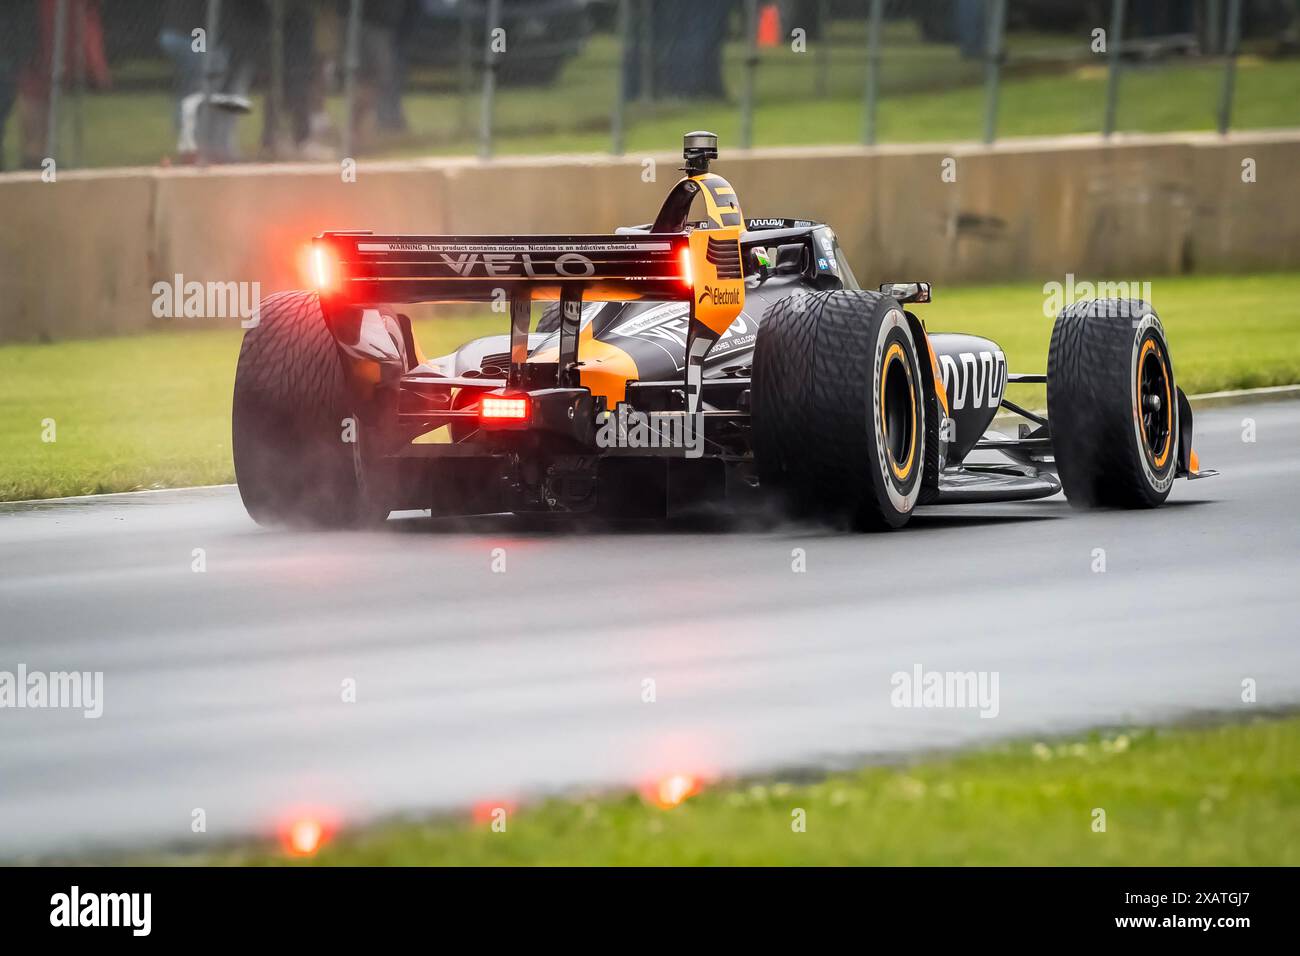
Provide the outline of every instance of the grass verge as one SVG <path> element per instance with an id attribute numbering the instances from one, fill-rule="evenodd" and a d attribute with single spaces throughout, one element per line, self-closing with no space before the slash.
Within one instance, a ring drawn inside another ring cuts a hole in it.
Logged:
<path id="1" fill-rule="evenodd" d="M 166 332 L 101 340 L 0 346 L 0 501 L 233 481 L 230 447 L 230 397 L 241 332 L 227 328 Z M 1166 323 L 1179 382 L 1187 392 L 1300 383 L 1300 272 L 1247 276 L 1169 277 L 1152 280 L 1152 298 Z M 1043 315 L 1042 285 L 1023 282 L 996 286 L 938 288 L 935 303 L 918 308 L 932 330 L 967 331 L 988 336 L 1003 346 L 1013 371 L 1043 371 L 1052 321 Z M 502 316 L 489 313 L 482 317 L 420 322 L 416 333 L 427 355 L 443 354 L 474 335 L 506 331 Z M 1022 386 L 1008 397 L 1042 406 L 1042 391 Z"/>
<path id="2" fill-rule="evenodd" d="M 1210 727 L 1099 733 L 1060 742 L 1022 742 L 895 767 L 874 767 L 807 782 L 764 781 L 709 787 L 669 809 L 634 794 L 546 802 L 508 813 L 504 832 L 493 831 L 489 817 L 389 823 L 345 834 L 308 861 L 326 865 L 1291 865 L 1300 864 L 1300 717 L 1290 716 Z M 274 847 L 256 847 L 200 857 L 207 864 L 277 864 L 290 858 Z M 807 828 L 801 833 L 794 827 L 800 809 Z"/>

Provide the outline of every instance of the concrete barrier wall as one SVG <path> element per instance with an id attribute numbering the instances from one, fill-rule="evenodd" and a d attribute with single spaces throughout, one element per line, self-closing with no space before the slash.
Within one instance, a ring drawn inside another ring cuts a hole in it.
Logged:
<path id="1" fill-rule="evenodd" d="M 1008 141 L 990 148 L 971 144 L 876 148 L 836 147 L 725 152 L 717 167 L 738 189 L 747 216 L 808 216 L 834 225 L 861 281 L 870 285 L 888 279 L 923 278 L 942 283 L 1062 278 L 1132 280 L 1188 271 L 1234 271 L 1300 267 L 1300 193 L 1293 181 L 1300 164 L 1300 131 L 1218 136 L 1204 134 L 1128 137 L 1104 145 L 1094 137 Z M 350 183 L 331 165 L 66 172 L 49 184 L 34 174 L 0 175 L 0 341 L 41 340 L 121 333 L 159 326 L 152 309 L 156 281 L 260 282 L 263 293 L 303 285 L 302 257 L 310 236 L 329 227 L 401 232 L 597 232 L 650 220 L 677 174 L 678 156 L 654 155 L 653 181 L 644 158 L 568 157 L 494 161 L 446 160 L 362 164 Z M 1242 182 L 1244 160 L 1254 160 L 1255 182 Z M 957 178 L 945 182 L 945 160 Z"/>

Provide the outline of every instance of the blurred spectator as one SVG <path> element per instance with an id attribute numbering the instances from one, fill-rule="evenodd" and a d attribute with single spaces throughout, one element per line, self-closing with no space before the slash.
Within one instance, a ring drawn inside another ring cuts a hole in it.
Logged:
<path id="1" fill-rule="evenodd" d="M 194 30 L 207 28 L 208 0 L 166 0 L 164 23 L 159 36 L 159 45 L 176 67 L 174 119 L 178 130 L 177 151 L 182 162 L 194 162 L 200 157 L 211 162 L 232 162 L 240 156 L 237 126 L 239 116 L 250 111 L 248 96 L 265 43 L 268 24 L 265 0 L 222 0 L 215 38 L 205 35 L 201 50 L 195 50 Z"/>
<path id="2" fill-rule="evenodd" d="M 982 0 L 957 0 L 953 13 L 959 48 L 963 57 L 970 59 L 982 59 L 987 55 L 989 6 Z"/>
<path id="3" fill-rule="evenodd" d="M 286 3 L 284 33 L 285 107 L 290 117 L 291 133 L 294 145 L 301 149 L 311 136 L 313 115 L 323 111 L 324 90 L 316 55 L 316 4 L 307 0 L 292 0 Z"/>
<path id="4" fill-rule="evenodd" d="M 26 35 L 15 28 L 6 43 L 27 43 L 29 54 L 18 75 L 18 100 L 22 134 L 21 165 L 25 168 L 39 168 L 48 151 L 48 113 L 51 88 L 55 30 L 56 0 L 39 0 L 28 23 Z M 65 19 L 64 42 L 64 82 L 73 75 L 82 75 L 91 86 L 98 89 L 109 88 L 111 81 L 104 49 L 102 24 L 98 0 L 69 0 Z M 21 0 L 13 8 L 20 21 L 32 5 Z"/>
<path id="5" fill-rule="evenodd" d="M 400 35 L 414 11 L 408 0 L 368 0 L 363 4 L 360 37 L 360 69 L 357 102 L 354 118 L 354 142 L 362 142 L 361 134 L 372 112 L 378 130 L 383 133 L 402 133 L 408 129 L 402 106 L 405 67 L 399 41 Z M 343 0 L 344 16 L 350 0 Z"/>
<path id="6" fill-rule="evenodd" d="M 4 147 L 4 135 L 8 120 L 18 96 L 20 73 L 31 52 L 36 30 L 36 0 L 11 0 L 5 12 L 6 28 L 0 32 L 0 170 L 6 169 L 6 155 Z"/>
<path id="7" fill-rule="evenodd" d="M 733 0 L 713 0 L 707 4 L 694 0 L 657 0 L 651 4 L 636 4 L 634 8 L 633 41 L 625 47 L 623 66 L 628 97 L 635 99 L 644 95 L 696 98 L 723 98 L 725 94 L 722 72 L 722 54 Z M 649 69 L 643 72 L 641 59 L 646 45 L 643 41 L 648 26 L 652 38 Z M 643 74 L 648 74 L 653 90 L 641 90 Z M 643 22 L 647 14 L 652 21 L 648 24 Z M 681 29 L 685 23 L 690 23 L 690 29 Z"/>
<path id="8" fill-rule="evenodd" d="M 174 84 L 175 102 L 174 121 L 179 125 L 181 100 L 201 87 L 203 55 L 193 49 L 192 31 L 206 26 L 206 0 L 165 0 L 163 22 L 158 39 L 159 46 L 175 66 Z"/>
<path id="9" fill-rule="evenodd" d="M 334 88 L 343 38 L 342 21 L 332 0 L 294 0 L 298 9 L 296 19 L 291 19 L 286 31 L 286 102 L 292 117 L 294 145 L 299 156 L 305 159 L 333 159 L 337 154 L 338 130 L 326 106 L 326 91 Z"/>
<path id="10" fill-rule="evenodd" d="M 281 158 L 294 154 L 314 158 L 324 158 L 331 154 L 324 142 L 331 129 L 324 107 L 323 61 L 317 54 L 319 0 L 280 0 L 281 28 L 282 95 L 280 103 L 284 116 L 277 115 L 274 89 L 277 79 L 272 66 L 268 78 L 268 90 L 262 135 L 262 149 L 268 157 Z M 275 18 L 277 6 L 274 0 L 270 0 L 271 17 Z M 271 44 L 275 43 L 275 29 L 273 24 L 269 36 Z M 285 129 L 284 117 L 288 119 L 287 136 Z M 274 62 L 273 48 L 269 59 Z"/>
<path id="11" fill-rule="evenodd" d="M 1153 38 L 1179 34 L 1194 34 L 1196 30 L 1196 0 L 1166 0 L 1159 4 L 1136 4 L 1133 16 L 1132 36 Z"/>

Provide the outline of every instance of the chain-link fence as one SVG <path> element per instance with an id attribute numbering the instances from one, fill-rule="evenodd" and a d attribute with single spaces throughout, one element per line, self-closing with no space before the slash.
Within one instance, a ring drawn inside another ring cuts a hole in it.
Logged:
<path id="1" fill-rule="evenodd" d="M 5 168 L 39 168 L 53 159 L 62 167 L 411 156 L 670 149 L 685 129 L 710 127 L 732 146 L 980 140 L 1007 136 L 1300 126 L 1300 0 L 632 0 L 14 0 L 0 6 L 0 154 Z"/>

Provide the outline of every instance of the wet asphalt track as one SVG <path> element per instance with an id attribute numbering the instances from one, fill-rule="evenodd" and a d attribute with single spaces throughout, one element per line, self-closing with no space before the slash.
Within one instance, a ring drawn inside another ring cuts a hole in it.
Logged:
<path id="1" fill-rule="evenodd" d="M 64 710 L 0 710 L 0 857 L 167 844 L 202 847 L 215 838 L 266 831 L 295 807 L 330 807 L 345 819 L 510 799 L 575 787 L 640 784 L 676 770 L 712 774 L 849 762 L 873 755 L 1132 721 L 1173 719 L 1196 710 L 1239 710 L 1242 678 L 1256 678 L 1261 707 L 1300 704 L 1300 402 L 1203 410 L 1197 416 L 1200 459 L 1223 477 L 1178 485 L 1167 508 L 1147 513 L 1074 513 L 1063 500 L 921 511 L 905 533 L 859 537 L 801 528 L 654 527 L 607 534 L 530 530 L 507 519 L 481 519 L 461 529 L 419 517 L 395 520 L 381 533 L 327 534 L 263 531 L 246 518 L 233 487 L 0 507 L 0 669 L 104 671 L 104 714 L 98 721 Z M 926 669 L 999 672 L 999 714 L 892 708 L 890 676 L 917 663 Z M 206 810 L 208 837 L 191 834 L 191 810 Z M 1241 420 L 1257 420 L 1257 443 L 1241 442 Z M 793 548 L 806 549 L 806 573 L 791 572 Z M 493 548 L 505 548 L 506 573 L 491 571 Z M 357 703 L 341 702 L 342 682 L 356 681 Z M 207 572 L 192 572 L 194 548 L 205 549 Z M 1092 572 L 1096 547 L 1106 549 L 1106 573 Z M 656 702 L 641 701 L 646 678 L 656 681 Z"/>

